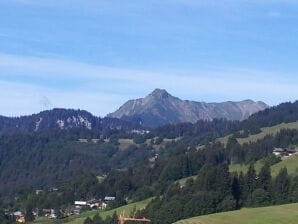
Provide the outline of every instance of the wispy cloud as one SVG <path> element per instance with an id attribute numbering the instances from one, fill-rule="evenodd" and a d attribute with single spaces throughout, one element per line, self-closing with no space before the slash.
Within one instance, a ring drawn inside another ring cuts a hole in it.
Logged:
<path id="1" fill-rule="evenodd" d="M 60 59 L 28 57 L 2 54 L 0 58 L 0 106 L 1 114 L 12 115 L 30 113 L 40 111 L 44 107 L 39 103 L 46 97 L 53 107 L 68 107 L 86 109 L 97 115 L 103 115 L 114 110 L 128 99 L 144 96 L 157 87 L 166 89 L 173 94 L 185 99 L 212 101 L 239 100 L 250 98 L 267 102 L 273 104 L 288 100 L 294 100 L 298 93 L 296 86 L 298 80 L 288 79 L 287 76 L 269 72 L 264 72 L 241 69 L 214 69 L 207 71 L 200 71 L 184 72 L 174 71 L 161 73 L 125 68 L 118 68 L 101 66 Z M 53 81 L 53 85 L 48 84 Z"/>

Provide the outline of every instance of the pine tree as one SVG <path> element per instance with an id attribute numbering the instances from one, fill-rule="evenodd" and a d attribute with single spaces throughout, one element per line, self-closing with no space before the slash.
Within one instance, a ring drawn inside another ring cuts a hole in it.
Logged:
<path id="1" fill-rule="evenodd" d="M 250 164 L 248 171 L 245 177 L 245 183 L 244 187 L 246 203 L 250 204 L 251 203 L 252 195 L 253 192 L 256 188 L 256 182 L 257 178 L 255 169 L 253 164 Z"/>
<path id="2" fill-rule="evenodd" d="M 242 171 L 241 171 L 238 178 L 239 183 L 240 193 L 241 193 L 240 196 L 239 206 L 241 207 L 246 198 L 245 198 L 247 194 L 245 192 L 245 177 Z"/>
<path id="3" fill-rule="evenodd" d="M 262 168 L 257 179 L 257 187 L 262 189 L 268 192 L 271 190 L 271 180 L 272 182 L 271 172 L 269 164 L 266 163 Z"/>
<path id="4" fill-rule="evenodd" d="M 241 188 L 239 180 L 237 176 L 234 176 L 232 182 L 232 193 L 233 197 L 236 201 L 236 208 L 240 208 L 241 191 Z"/>
<path id="5" fill-rule="evenodd" d="M 287 202 L 289 194 L 290 181 L 286 167 L 282 168 L 277 176 L 276 175 L 274 186 L 275 198 L 275 202 L 278 204 Z"/>

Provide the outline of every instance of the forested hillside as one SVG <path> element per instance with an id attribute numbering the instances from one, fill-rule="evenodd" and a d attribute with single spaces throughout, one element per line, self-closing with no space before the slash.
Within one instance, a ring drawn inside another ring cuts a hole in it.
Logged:
<path id="1" fill-rule="evenodd" d="M 0 134 L 4 134 L 6 135 L 18 133 L 23 133 L 21 134 L 36 132 L 64 130 L 69 130 L 76 129 L 84 134 L 84 132 L 89 131 L 89 135 L 91 132 L 96 137 L 100 136 L 98 135 L 108 136 L 112 133 L 119 131 L 122 132 L 130 131 L 136 129 L 142 130 L 143 128 L 136 124 L 114 118 L 103 118 L 97 117 L 88 112 L 83 110 L 63 109 L 56 108 L 56 109 L 40 112 L 40 113 L 27 116 L 15 117 L 8 117 L 0 116 Z"/>
<path id="2" fill-rule="evenodd" d="M 3 206 L 23 210 L 37 208 L 66 208 L 72 205 L 74 200 L 87 200 L 112 195 L 116 197 L 115 201 L 109 204 L 109 208 L 119 207 L 133 201 L 137 201 L 152 197 L 156 198 L 143 210 L 138 212 L 139 217 L 145 216 L 151 218 L 153 223 L 172 223 L 180 219 L 222 211 L 228 211 L 248 207 L 297 202 L 298 182 L 297 178 L 288 174 L 287 170 L 282 167 L 276 176 L 271 175 L 270 166 L 281 160 L 272 154 L 274 147 L 285 148 L 298 145 L 298 130 L 292 129 L 282 129 L 274 135 L 269 135 L 256 141 L 243 144 L 239 144 L 236 137 L 258 133 L 263 126 L 275 125 L 279 122 L 290 122 L 298 120 L 298 107 L 296 102 L 281 105 L 257 114 L 242 122 L 221 120 L 207 121 L 200 121 L 195 124 L 188 124 L 170 125 L 146 132 L 141 130 L 136 132 L 120 130 L 112 132 L 103 139 L 92 130 L 84 128 L 50 129 L 32 133 L 26 132 L 10 134 L 2 134 L 0 140 L 0 176 L 3 181 L 0 185 L 0 190 L 5 194 L 7 203 Z M 246 164 L 249 168 L 247 173 L 229 173 L 230 164 Z M 180 186 L 176 180 L 196 175 L 195 181 L 189 180 L 184 184 Z M 266 161 L 258 173 L 252 164 L 260 160 Z M 228 133 L 230 137 L 225 145 L 215 141 L 219 137 L 225 137 Z M 34 193 L 38 188 L 43 190 L 41 194 Z M 88 219 L 89 224 L 93 224 L 93 219 Z M 58 190 L 52 192 L 53 187 Z M 204 144 L 202 148 L 197 146 Z M 125 146 L 121 145 L 125 141 Z"/>
<path id="3" fill-rule="evenodd" d="M 137 164 L 155 154 L 154 150 L 148 146 L 141 147 L 136 145 L 128 147 L 124 151 L 119 149 L 118 144 L 112 141 L 108 142 L 104 142 L 103 140 L 87 138 L 83 142 L 79 142 L 82 132 L 60 130 L 62 131 L 53 131 L 44 133 L 5 135 L 0 136 L 0 180 L 0 192 L 5 194 L 10 193 L 15 193 L 22 189 L 35 189 L 48 186 L 54 186 L 84 172 L 91 172 L 97 175 L 102 175 L 106 174 L 113 169 L 120 169 Z"/>

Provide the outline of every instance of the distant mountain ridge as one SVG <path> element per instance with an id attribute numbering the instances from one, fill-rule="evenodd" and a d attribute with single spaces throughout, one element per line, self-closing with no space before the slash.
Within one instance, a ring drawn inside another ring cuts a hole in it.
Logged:
<path id="1" fill-rule="evenodd" d="M 45 131 L 54 130 L 61 130 L 80 129 L 92 131 L 96 132 L 100 134 L 106 131 L 113 130 L 120 130 L 129 131 L 135 129 L 142 129 L 139 125 L 126 121 L 115 118 L 108 118 L 110 117 L 103 118 L 97 117 L 88 112 L 84 110 L 65 109 L 59 108 L 54 109 L 45 111 L 35 114 L 26 116 L 14 117 L 10 117 L 0 116 L 0 133 L 10 134 L 19 133 L 28 133 Z"/>
<path id="2" fill-rule="evenodd" d="M 156 127 L 168 124 L 174 124 L 184 122 L 189 122 L 194 123 L 199 120 L 211 120 L 215 118 L 224 118 L 228 120 L 246 120 L 250 115 L 268 108 L 268 105 L 260 101 L 256 102 L 251 100 L 246 100 L 238 102 L 233 102 L 231 101 L 219 103 L 211 103 L 182 100 L 173 96 L 163 89 L 155 89 L 154 91 L 144 98 L 134 100 L 130 100 L 123 105 L 116 111 L 107 115 L 111 117 L 122 119 L 128 121 L 137 122 L 144 126 L 151 127 Z"/>

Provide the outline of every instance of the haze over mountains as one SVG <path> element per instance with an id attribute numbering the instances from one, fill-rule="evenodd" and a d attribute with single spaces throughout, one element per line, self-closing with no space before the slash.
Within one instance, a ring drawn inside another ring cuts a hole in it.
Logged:
<path id="1" fill-rule="evenodd" d="M 215 118 L 224 118 L 228 120 L 242 120 L 247 119 L 250 115 L 268 108 L 268 105 L 260 101 L 245 100 L 238 102 L 233 102 L 231 101 L 219 103 L 211 103 L 182 100 L 169 94 L 166 90 L 160 89 L 155 89 L 154 91 L 144 98 L 134 100 L 130 100 L 123 105 L 116 111 L 108 115 L 108 117 L 112 117 L 134 122 L 137 122 L 147 127 L 155 127 L 167 124 L 172 124 L 184 122 L 189 122 L 193 123 L 199 120 L 211 120 Z"/>
<path id="2" fill-rule="evenodd" d="M 65 130 L 78 129 L 92 131 L 103 134 L 104 133 L 111 130 L 120 130 L 127 131 L 135 129 L 140 129 L 140 126 L 131 122 L 126 121 L 115 118 L 108 118 L 110 117 L 103 118 L 97 117 L 86 111 L 82 110 L 66 109 L 60 108 L 56 108 L 51 110 L 43 111 L 39 113 L 27 116 L 15 117 L 8 117 L 0 116 L 0 134 L 4 133 L 8 134 L 21 133 L 29 133 L 46 131 Z"/>
<path id="3" fill-rule="evenodd" d="M 259 101 L 255 102 L 251 100 L 246 100 L 238 102 L 208 103 L 182 100 L 169 94 L 166 90 L 156 89 L 146 97 L 134 100 L 130 100 L 123 105 L 116 112 L 109 114 L 104 118 L 97 117 L 88 112 L 83 110 L 65 109 L 62 108 L 45 111 L 32 115 L 13 118 L 9 117 L 0 116 L 0 133 L 31 132 L 57 129 L 64 130 L 78 128 L 82 128 L 88 130 L 98 131 L 102 134 L 106 130 L 124 130 L 129 131 L 149 127 L 153 128 L 168 124 L 175 124 L 185 122 L 195 123 L 199 120 L 211 120 L 215 118 L 224 118 L 228 120 L 243 120 L 247 118 L 251 115 L 268 107 L 265 103 Z"/>

